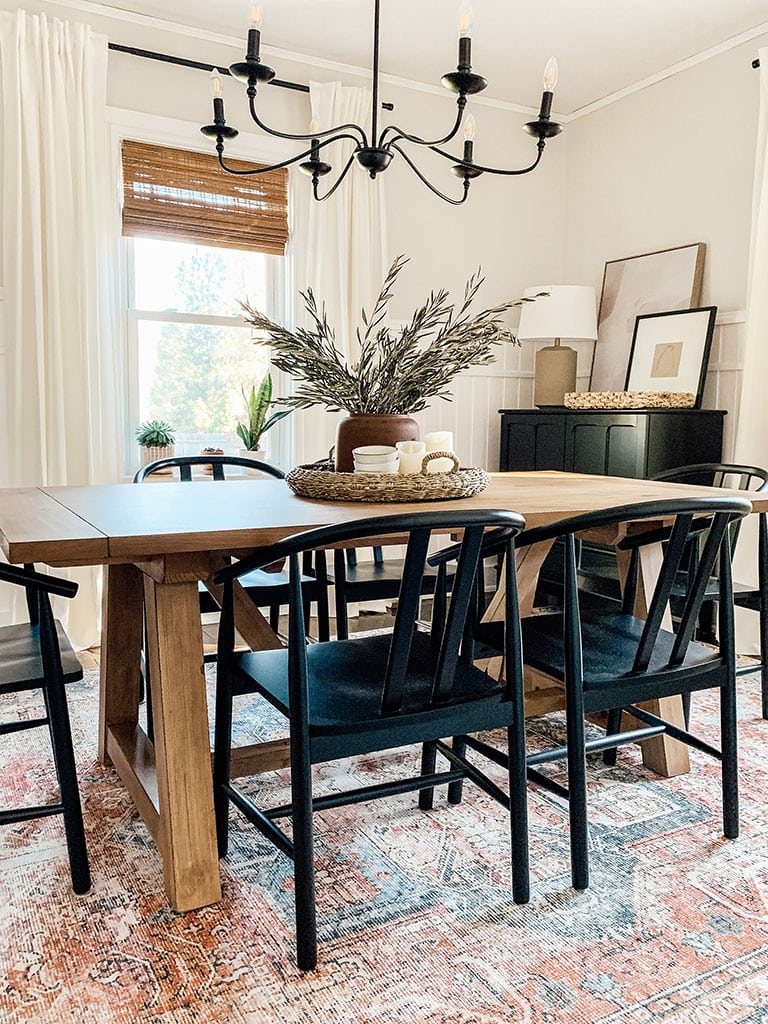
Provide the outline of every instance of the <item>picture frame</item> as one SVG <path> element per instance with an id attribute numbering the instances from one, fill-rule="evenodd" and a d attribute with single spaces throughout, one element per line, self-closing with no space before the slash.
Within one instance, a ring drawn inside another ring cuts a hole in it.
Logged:
<path id="1" fill-rule="evenodd" d="M 706 244 L 699 242 L 606 262 L 598 314 L 598 339 L 594 347 L 588 391 L 622 391 L 626 377 L 636 317 L 668 310 L 680 310 L 699 306 Z"/>
<path id="2" fill-rule="evenodd" d="M 635 323 L 625 383 L 625 391 L 666 392 L 692 392 L 695 397 L 694 409 L 700 408 L 703 394 L 717 311 L 716 305 L 691 309 L 675 310 L 637 316 Z"/>

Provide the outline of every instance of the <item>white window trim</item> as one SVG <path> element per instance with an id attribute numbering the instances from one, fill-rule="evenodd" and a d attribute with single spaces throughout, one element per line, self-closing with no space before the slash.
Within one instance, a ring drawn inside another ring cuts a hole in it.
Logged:
<path id="1" fill-rule="evenodd" d="M 124 377 L 127 387 L 123 399 L 123 434 L 127 442 L 126 452 L 130 453 L 134 430 L 137 424 L 138 400 L 138 320 L 151 318 L 156 321 L 206 323 L 227 326 L 241 326 L 242 322 L 236 317 L 214 317 L 131 309 L 129 305 L 129 291 L 133 293 L 133 283 L 128 276 L 132 271 L 133 259 L 128 259 L 133 241 L 126 237 L 120 248 L 118 266 L 120 277 L 120 298 L 123 320 Z M 209 153 L 212 149 L 210 140 L 201 135 L 198 123 L 123 108 L 107 107 L 107 121 L 110 135 L 114 174 L 113 187 L 119 215 L 122 199 L 121 164 L 120 146 L 124 139 Z M 288 141 L 243 131 L 231 148 L 233 158 L 265 163 L 281 162 L 294 154 L 295 148 Z M 284 320 L 289 304 L 287 288 L 291 279 L 290 246 L 280 265 L 283 271 L 270 276 L 270 303 L 275 316 Z M 285 468 L 295 464 L 295 447 L 294 416 L 289 416 L 281 424 L 282 445 L 274 454 L 276 463 Z M 284 376 L 276 370 L 273 375 L 278 393 L 287 393 L 289 385 Z"/>

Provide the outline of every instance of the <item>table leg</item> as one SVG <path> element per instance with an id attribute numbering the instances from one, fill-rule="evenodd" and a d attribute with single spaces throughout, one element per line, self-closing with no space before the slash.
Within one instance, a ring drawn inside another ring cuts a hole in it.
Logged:
<path id="1" fill-rule="evenodd" d="M 683 743 L 664 734 L 658 737 L 642 742 L 641 746 L 644 765 L 663 777 L 670 777 L 690 772 L 689 748 Z M 649 599 L 659 574 L 663 558 L 662 544 L 650 544 L 639 547 L 640 561 L 638 587 L 634 614 L 644 618 L 647 613 L 647 594 Z M 650 712 L 681 728 L 685 728 L 681 696 L 671 696 L 640 704 Z M 623 587 L 629 564 L 629 553 L 617 549 L 617 557 L 620 579 Z M 643 727 L 643 723 L 624 715 L 626 728 Z M 671 614 L 668 607 L 661 626 L 666 629 L 672 630 Z"/>
<path id="2" fill-rule="evenodd" d="M 214 903 L 222 897 L 216 848 L 211 766 L 198 590 L 196 581 L 177 583 L 159 583 L 148 577 L 144 580 L 155 731 L 155 752 L 159 818 L 158 841 L 163 857 L 166 892 L 174 908 L 182 911 Z"/>
<path id="3" fill-rule="evenodd" d="M 134 732 L 138 719 L 139 693 L 143 619 L 143 575 L 135 565 L 105 565 L 102 606 L 102 633 L 100 663 L 100 705 L 98 747 L 99 760 L 106 765 L 112 763 L 107 747 L 109 729 L 114 726 L 122 728 L 127 732 Z"/>

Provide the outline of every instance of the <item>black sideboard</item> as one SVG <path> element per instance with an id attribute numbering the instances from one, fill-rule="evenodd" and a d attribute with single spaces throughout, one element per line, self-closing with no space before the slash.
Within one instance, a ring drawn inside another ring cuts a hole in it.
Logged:
<path id="1" fill-rule="evenodd" d="M 724 411 L 684 409 L 640 410 L 581 410 L 548 408 L 544 409 L 501 410 L 500 467 L 501 471 L 556 470 L 647 479 L 665 470 L 695 463 L 721 461 Z"/>

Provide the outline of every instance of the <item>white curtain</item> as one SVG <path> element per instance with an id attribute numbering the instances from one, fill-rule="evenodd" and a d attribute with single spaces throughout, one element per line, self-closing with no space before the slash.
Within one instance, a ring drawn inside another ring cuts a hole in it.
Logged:
<path id="1" fill-rule="evenodd" d="M 768 379 L 768 47 L 758 50 L 760 61 L 760 104 L 753 197 L 752 231 L 746 317 L 746 345 L 735 449 L 736 462 L 768 468 L 768 406 L 765 395 L 765 386 Z M 757 585 L 757 517 L 749 517 L 743 528 L 735 559 L 734 573 L 735 579 Z M 759 651 L 756 615 L 736 610 L 740 652 Z"/>
<path id="2" fill-rule="evenodd" d="M 13 487 L 116 482 L 122 462 L 118 381 L 117 246 L 116 204 L 112 202 L 112 166 L 106 118 L 107 39 L 87 27 L 21 11 L 0 14 L 0 66 L 2 70 L 2 282 L 6 289 L 7 413 L 9 426 L 7 479 Z M 74 644 L 84 648 L 99 639 L 99 569 L 79 569 L 69 574 L 81 584 L 78 598 L 57 610 L 68 617 L 67 627 Z"/>
<path id="3" fill-rule="evenodd" d="M 303 312 L 298 293 L 311 286 L 316 298 L 326 306 L 329 323 L 336 328 L 336 345 L 351 359 L 355 358 L 355 330 L 360 322 L 360 310 L 371 307 L 378 293 L 387 269 L 387 259 L 384 176 L 372 181 L 366 171 L 355 163 L 337 192 L 325 202 L 318 203 L 311 196 L 311 181 L 293 168 L 290 182 L 293 271 L 292 296 L 294 323 L 303 324 Z M 343 123 L 369 124 L 371 111 L 371 92 L 367 89 L 332 83 L 321 84 L 312 82 L 310 88 L 312 115 L 318 119 L 322 131 Z M 325 456 L 334 441 L 336 423 L 343 413 L 328 413 L 315 408 L 301 411 L 292 416 L 298 463 L 314 461 Z M 351 153 L 352 143 L 348 142 L 322 150 L 322 160 L 333 164 L 334 170 L 320 182 L 320 195 L 327 191 Z"/>

